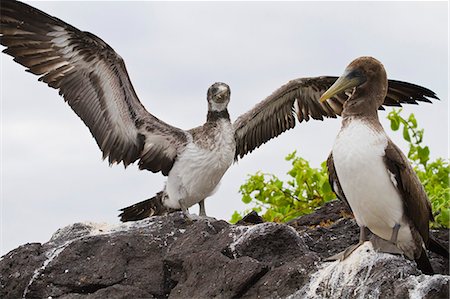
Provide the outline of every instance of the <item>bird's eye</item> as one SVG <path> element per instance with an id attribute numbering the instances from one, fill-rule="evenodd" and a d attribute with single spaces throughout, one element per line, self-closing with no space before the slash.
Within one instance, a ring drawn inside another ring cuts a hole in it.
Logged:
<path id="1" fill-rule="evenodd" d="M 348 79 L 349 78 L 362 77 L 362 73 L 360 69 L 356 69 L 351 71 L 347 74 Z"/>

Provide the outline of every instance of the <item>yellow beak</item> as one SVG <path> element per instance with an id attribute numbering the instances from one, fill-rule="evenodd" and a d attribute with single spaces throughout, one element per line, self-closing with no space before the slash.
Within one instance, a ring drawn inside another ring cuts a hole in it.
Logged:
<path id="1" fill-rule="evenodd" d="M 365 80 L 363 77 L 359 76 L 355 76 L 349 75 L 352 73 L 348 71 L 346 71 L 342 76 L 338 78 L 334 84 L 320 97 L 319 102 L 323 102 L 327 100 L 335 95 L 344 91 L 358 86 L 362 84 Z"/>

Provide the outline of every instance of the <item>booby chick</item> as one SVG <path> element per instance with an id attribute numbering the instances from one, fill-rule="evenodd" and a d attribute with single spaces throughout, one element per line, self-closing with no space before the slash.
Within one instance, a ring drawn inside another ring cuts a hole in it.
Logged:
<path id="1" fill-rule="evenodd" d="M 39 76 L 39 80 L 58 90 L 64 99 L 89 129 L 103 154 L 104 159 L 108 158 L 110 164 L 123 163 L 125 167 L 137 161 L 140 169 L 159 172 L 168 177 L 164 190 L 152 198 L 122 209 L 121 221 L 137 220 L 154 215 L 160 215 L 180 209 L 187 213 L 187 209 L 196 203 L 200 204 L 200 215 L 205 215 L 204 199 L 213 193 L 223 175 L 230 165 L 269 140 L 294 127 L 296 123 L 295 118 L 300 122 L 327 117 L 335 117 L 341 114 L 346 97 L 344 93 L 337 94 L 322 104 L 318 100 L 320 95 L 332 85 L 336 77 L 320 77 L 295 79 L 277 89 L 271 95 L 231 123 L 227 108 L 230 98 L 230 89 L 225 83 L 214 83 L 207 92 L 208 107 L 207 120 L 202 126 L 189 130 L 182 130 L 159 119 L 144 108 L 133 87 L 122 58 L 103 40 L 91 33 L 80 30 L 27 4 L 11 0 L 2 0 L 0 7 L 0 43 L 7 48 L 2 51 L 14 57 L 14 61 L 26 67 L 29 72 Z M 430 102 L 429 98 L 436 98 L 433 92 L 423 87 L 391 79 L 384 105 L 399 106 L 403 103 L 414 104 L 418 101 Z"/>
<path id="2" fill-rule="evenodd" d="M 330 184 L 338 197 L 349 205 L 360 228 L 360 242 L 348 248 L 342 253 L 331 258 L 344 259 L 368 239 L 367 234 L 369 229 L 375 236 L 372 240 L 375 249 L 382 252 L 403 254 L 410 259 L 416 260 L 419 268 L 425 273 L 434 273 L 424 248 L 431 246 L 433 250 L 440 245 L 429 237 L 429 221 L 433 220 L 431 206 L 424 189 L 408 160 L 398 147 L 388 137 L 378 119 L 378 109 L 382 105 L 388 89 L 388 82 L 385 69 L 379 61 L 371 57 L 360 57 L 349 64 L 344 73 L 319 99 L 322 103 L 337 93 L 351 90 L 351 94 L 344 104 L 342 114 L 342 127 L 336 139 L 327 162 Z M 446 250 L 442 247 L 436 250 L 442 250 Z"/>
<path id="3" fill-rule="evenodd" d="M 120 216 L 122 221 L 130 221 L 139 220 L 154 215 L 162 215 L 180 209 L 187 214 L 187 209 L 197 203 L 200 207 L 199 216 L 206 216 L 204 199 L 214 192 L 224 174 L 234 161 L 236 146 L 233 127 L 227 110 L 227 106 L 230 100 L 230 88 L 224 83 L 215 83 L 209 88 L 207 93 L 208 107 L 207 119 L 204 125 L 185 131 L 185 143 L 181 145 L 169 171 L 165 188 L 154 197 L 122 209 Z M 147 156 L 153 156 L 152 151 Z"/>

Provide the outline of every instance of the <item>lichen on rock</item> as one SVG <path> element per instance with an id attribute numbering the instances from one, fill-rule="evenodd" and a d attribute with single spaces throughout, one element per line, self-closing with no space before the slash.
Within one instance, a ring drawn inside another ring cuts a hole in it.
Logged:
<path id="1" fill-rule="evenodd" d="M 340 251 L 358 239 L 358 229 L 355 221 L 340 211 L 345 208 L 338 202 L 331 202 L 311 215 L 307 215 L 287 224 L 265 223 L 244 226 L 233 225 L 221 220 L 203 219 L 192 222 L 181 213 L 174 213 L 160 217 L 154 217 L 131 223 L 113 225 L 89 223 L 78 223 L 58 230 L 48 242 L 43 244 L 33 243 L 23 245 L 3 256 L 0 262 L 0 298 L 63 298 L 67 299 L 124 298 L 412 298 L 448 298 L 449 281 L 448 270 L 448 261 L 430 253 L 431 263 L 439 274 L 431 276 L 423 275 L 416 267 L 415 263 L 398 256 L 374 252 L 369 243 L 364 244 L 343 262 L 324 262 L 323 259 Z M 448 245 L 448 230 L 434 232 L 440 240 Z"/>

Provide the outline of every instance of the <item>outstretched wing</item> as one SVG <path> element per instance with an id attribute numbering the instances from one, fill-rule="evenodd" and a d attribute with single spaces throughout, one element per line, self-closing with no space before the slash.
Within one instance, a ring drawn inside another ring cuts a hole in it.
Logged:
<path id="1" fill-rule="evenodd" d="M 318 100 L 327 87 L 331 86 L 338 77 L 318 77 L 316 78 L 301 78 L 290 81 L 275 91 L 268 97 L 253 108 L 238 118 L 234 123 L 236 147 L 235 159 L 241 158 L 246 154 L 252 151 L 269 140 L 294 127 L 296 123 L 295 117 L 296 115 L 299 122 L 308 121 L 310 118 L 323 120 L 323 117 L 335 117 L 341 113 L 343 104 L 347 98 L 344 94 L 338 95 L 321 104 Z"/>
<path id="2" fill-rule="evenodd" d="M 123 60 L 111 47 L 98 37 L 88 32 L 83 32 L 72 26 L 35 8 L 20 2 L 8 0 L 2 0 L 0 7 L 0 43 L 7 48 L 2 51 L 12 56 L 16 62 L 26 67 L 29 72 L 39 76 L 39 80 L 58 90 L 64 99 L 88 127 L 103 153 L 103 157 L 108 158 L 110 163 L 122 163 L 126 166 L 138 160 L 140 168 L 158 172 L 168 173 L 180 148 L 186 143 L 187 137 L 186 132 L 166 124 L 147 112 L 139 100 L 131 83 Z"/>
<path id="3" fill-rule="evenodd" d="M 440 100 L 435 93 L 429 89 L 418 85 L 406 82 L 395 80 L 388 80 L 388 89 L 387 94 L 383 106 L 401 106 L 401 104 L 413 104 L 417 105 L 419 101 L 420 102 L 424 102 L 431 103 L 430 98 Z M 379 110 L 384 110 L 381 106 Z"/>
<path id="4" fill-rule="evenodd" d="M 268 97 L 257 105 L 252 109 L 239 117 L 234 123 L 236 144 L 236 152 L 235 159 L 241 158 L 245 155 L 269 140 L 294 127 L 296 123 L 295 118 L 296 116 L 299 122 L 307 121 L 311 118 L 321 120 L 325 117 L 334 118 L 341 114 L 344 103 L 348 97 L 345 93 L 339 94 L 322 103 L 318 101 L 320 97 L 339 77 L 323 76 L 321 77 L 303 78 L 292 80 L 275 91 Z M 402 103 L 415 104 L 419 101 L 430 102 L 429 98 L 433 98 L 438 99 L 434 92 L 426 88 L 405 82 L 393 80 L 389 80 L 388 87 L 388 92 L 383 105 L 390 106 L 401 106 Z"/>

